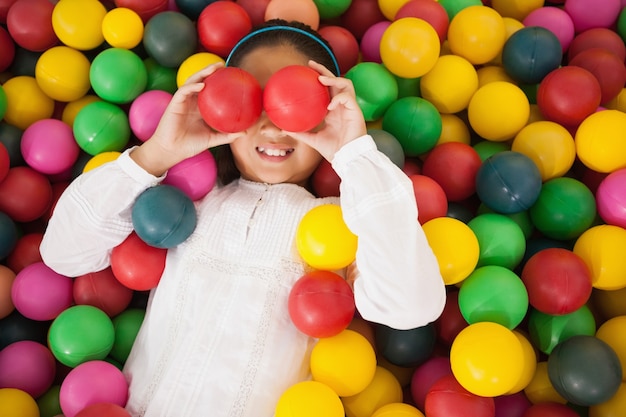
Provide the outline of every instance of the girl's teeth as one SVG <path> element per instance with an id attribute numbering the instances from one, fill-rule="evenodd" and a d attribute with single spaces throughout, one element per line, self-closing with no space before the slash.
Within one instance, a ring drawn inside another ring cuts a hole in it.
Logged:
<path id="1" fill-rule="evenodd" d="M 267 149 L 259 147 L 258 150 L 259 152 L 264 153 L 269 156 L 286 156 L 288 152 L 287 150 L 281 149 Z"/>

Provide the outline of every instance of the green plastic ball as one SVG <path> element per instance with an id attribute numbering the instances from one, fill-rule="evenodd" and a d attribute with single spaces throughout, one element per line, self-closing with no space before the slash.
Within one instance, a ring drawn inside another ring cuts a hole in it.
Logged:
<path id="1" fill-rule="evenodd" d="M 513 270 L 520 262 L 524 255 L 526 247 L 526 237 L 520 226 L 512 219 L 505 215 L 497 213 L 485 213 L 477 216 L 471 220 L 468 224 L 478 239 L 480 249 L 478 262 L 477 266 L 494 265 L 501 266 Z"/>
<path id="2" fill-rule="evenodd" d="M 483 4 L 481 0 L 439 0 L 439 2 L 447 12 L 450 22 L 457 13 L 466 8 L 472 6 L 482 6 Z"/>
<path id="3" fill-rule="evenodd" d="M 551 315 L 543 313 L 531 307 L 528 317 L 528 328 L 531 342 L 542 352 L 549 355 L 558 344 L 576 335 L 584 335 L 591 336 L 595 335 L 596 329 L 596 325 L 594 317 L 590 309 L 585 305 L 572 313 L 561 315 Z"/>
<path id="4" fill-rule="evenodd" d="M 147 84 L 147 70 L 141 58 L 136 54 L 130 50 L 119 48 L 108 48 L 98 54 L 93 60 L 90 69 L 89 78 L 94 91 L 98 96 L 107 101 L 118 104 L 128 103 L 144 92 Z"/>
<path id="5" fill-rule="evenodd" d="M 8 103 L 6 94 L 2 86 L 0 84 L 0 120 L 3 119 L 7 109 Z"/>
<path id="6" fill-rule="evenodd" d="M 350 6 L 353 0 L 313 0 L 318 10 L 321 19 L 330 19 L 340 17 Z"/>
<path id="7" fill-rule="evenodd" d="M 511 151 L 511 146 L 505 142 L 497 142 L 482 140 L 473 145 L 474 150 L 478 153 L 480 158 L 483 162 L 490 157 L 500 152 L 507 151 Z"/>
<path id="8" fill-rule="evenodd" d="M 62 414 L 62 410 L 60 404 L 60 385 L 53 385 L 42 395 L 36 399 L 37 404 L 39 408 L 40 413 L 40 417 L 54 417 Z"/>
<path id="9" fill-rule="evenodd" d="M 353 82 L 355 90 L 357 102 L 367 122 L 377 120 L 382 117 L 388 108 L 398 97 L 398 86 L 395 77 L 381 64 L 373 62 L 361 62 L 354 66 L 346 72 L 345 77 Z"/>
<path id="10" fill-rule="evenodd" d="M 617 32 L 625 43 L 626 41 L 626 8 L 622 8 L 622 9 L 618 16 L 617 25 Z"/>
<path id="11" fill-rule="evenodd" d="M 94 156 L 103 152 L 114 151 L 122 151 L 128 142 L 130 138 L 131 131 L 127 114 L 118 105 L 104 101 L 98 101 L 89 104 L 82 108 L 76 115 L 73 126 L 73 132 L 76 140 L 80 148 L 90 155 Z"/>
<path id="12" fill-rule="evenodd" d="M 114 317 L 112 321 L 115 329 L 115 338 L 114 343 L 110 352 L 111 357 L 122 364 L 125 363 L 131 350 L 133 344 L 143 321 L 145 314 L 145 310 L 132 308 L 126 310 Z"/>
<path id="13" fill-rule="evenodd" d="M 147 71 L 147 82 L 146 89 L 147 91 L 156 90 L 162 90 L 174 94 L 178 88 L 176 79 L 177 75 L 177 69 L 165 67 L 159 64 L 154 58 L 148 57 L 143 61 Z"/>

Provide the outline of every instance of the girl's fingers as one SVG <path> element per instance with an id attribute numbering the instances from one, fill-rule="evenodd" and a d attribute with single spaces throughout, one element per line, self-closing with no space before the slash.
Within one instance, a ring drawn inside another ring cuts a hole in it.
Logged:
<path id="1" fill-rule="evenodd" d="M 223 62 L 220 61 L 210 65 L 202 69 L 191 75 L 187 79 L 184 84 L 190 84 L 202 82 L 206 77 L 210 75 L 218 69 L 224 66 Z"/>
<path id="2" fill-rule="evenodd" d="M 315 61 L 311 60 L 309 60 L 309 66 L 314 69 L 322 75 L 325 76 L 331 77 L 335 77 L 335 75 L 327 68 L 323 65 Z"/>

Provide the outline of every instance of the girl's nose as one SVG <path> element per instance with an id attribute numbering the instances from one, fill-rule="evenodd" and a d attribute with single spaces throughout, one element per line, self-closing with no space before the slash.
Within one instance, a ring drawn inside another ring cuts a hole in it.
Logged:
<path id="1" fill-rule="evenodd" d="M 272 123 L 265 112 L 263 112 L 260 117 L 259 121 L 260 127 L 259 129 L 262 135 L 270 137 L 284 136 L 284 132 L 273 123 Z"/>

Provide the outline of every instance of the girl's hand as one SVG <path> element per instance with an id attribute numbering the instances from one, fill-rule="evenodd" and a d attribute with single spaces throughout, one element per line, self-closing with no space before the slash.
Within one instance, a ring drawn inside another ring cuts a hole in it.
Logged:
<path id="1" fill-rule="evenodd" d="M 224 66 L 224 64 L 220 62 L 205 68 L 190 76 L 186 82 L 176 91 L 166 109 L 152 137 L 131 153 L 132 158 L 147 171 L 156 176 L 160 176 L 173 166 L 185 159 L 193 156 L 212 147 L 232 142 L 237 135 L 217 132 L 205 123 L 200 114 L 197 104 L 197 95 L 204 87 L 203 80 L 208 76 Z"/>
<path id="2" fill-rule="evenodd" d="M 343 145 L 367 133 L 367 129 L 363 114 L 357 103 L 354 87 L 351 81 L 345 78 L 335 76 L 332 72 L 322 65 L 310 60 L 309 66 L 320 73 L 319 81 L 330 89 L 331 101 L 328 107 L 328 113 L 322 125 L 318 128 L 311 132 L 288 132 L 289 135 L 303 142 L 317 150 L 327 161 L 332 161 L 335 154 Z"/>

